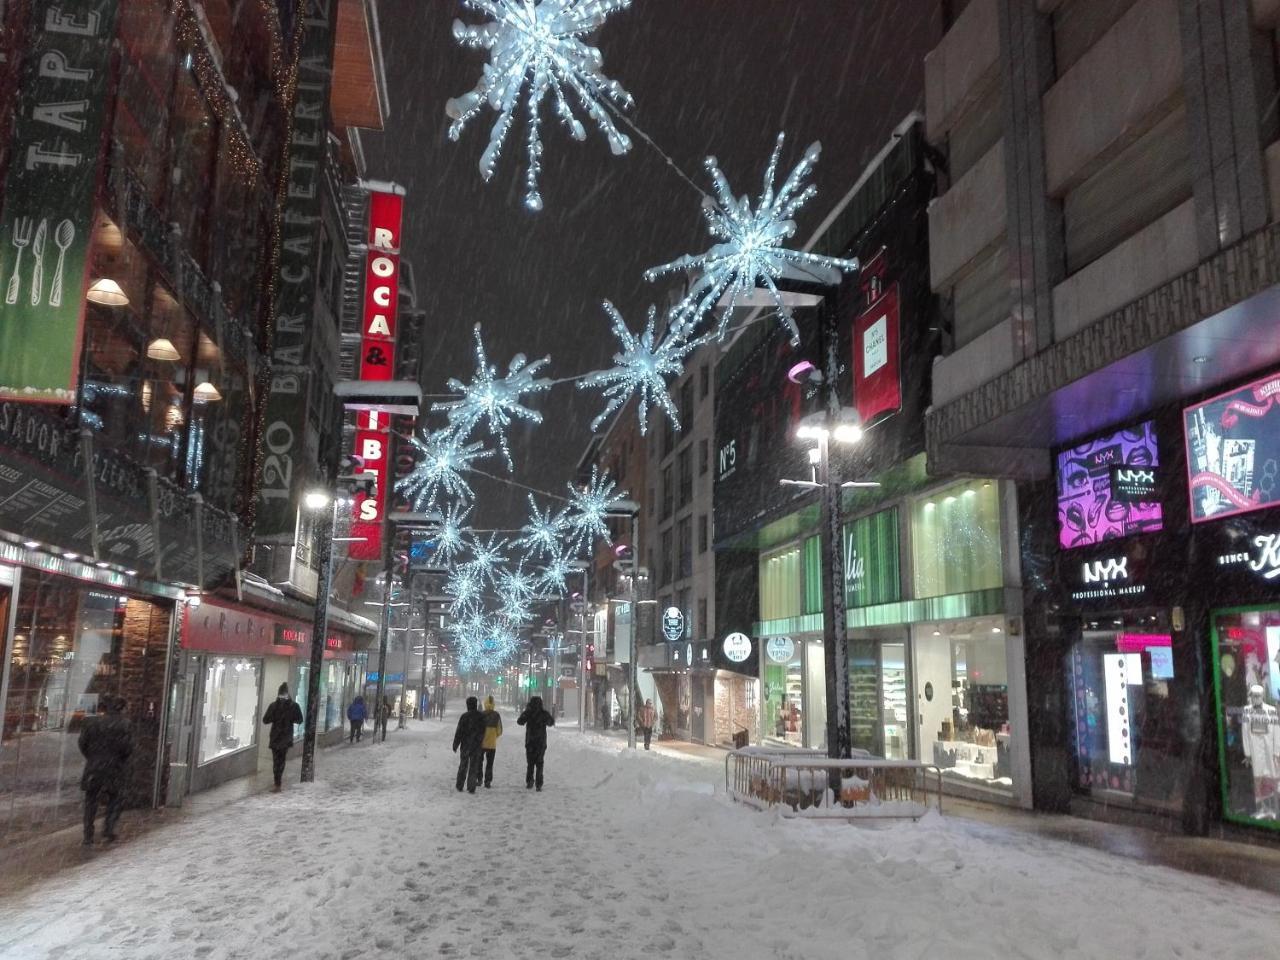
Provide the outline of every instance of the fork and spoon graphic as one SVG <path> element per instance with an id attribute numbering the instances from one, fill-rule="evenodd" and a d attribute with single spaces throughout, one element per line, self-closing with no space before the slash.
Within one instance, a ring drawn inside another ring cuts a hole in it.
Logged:
<path id="1" fill-rule="evenodd" d="M 19 217 L 14 221 L 10 238 L 11 243 L 16 251 L 13 270 L 6 288 L 5 303 L 12 305 L 18 302 L 21 291 L 23 253 L 30 245 L 33 263 L 29 296 L 31 306 L 40 306 L 44 292 L 44 266 L 48 236 L 49 219 L 41 219 L 37 226 L 32 217 Z M 62 303 L 65 258 L 68 250 L 74 241 L 76 230 L 74 223 L 68 219 L 62 219 L 54 231 L 53 240 L 58 252 L 49 292 L 48 307 L 59 307 Z"/>

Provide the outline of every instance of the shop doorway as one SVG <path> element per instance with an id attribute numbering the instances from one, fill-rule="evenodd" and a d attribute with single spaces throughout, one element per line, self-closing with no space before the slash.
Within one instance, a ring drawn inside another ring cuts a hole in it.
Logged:
<path id="1" fill-rule="evenodd" d="M 908 694 L 910 687 L 909 644 L 897 631 L 878 637 L 862 637 L 849 640 L 850 680 L 850 717 L 852 746 L 888 759 L 905 759 L 911 756 L 914 745 L 912 727 L 912 707 Z"/>

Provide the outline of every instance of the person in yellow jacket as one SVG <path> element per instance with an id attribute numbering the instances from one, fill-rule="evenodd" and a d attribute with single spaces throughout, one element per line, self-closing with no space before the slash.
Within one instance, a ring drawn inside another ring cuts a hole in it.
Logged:
<path id="1" fill-rule="evenodd" d="M 503 732 L 502 720 L 495 708 L 495 703 L 492 695 L 485 698 L 485 708 L 482 715 L 484 723 L 484 736 L 482 746 L 484 769 L 483 783 L 486 788 L 491 788 L 493 776 L 493 767 L 496 754 L 497 741 Z"/>

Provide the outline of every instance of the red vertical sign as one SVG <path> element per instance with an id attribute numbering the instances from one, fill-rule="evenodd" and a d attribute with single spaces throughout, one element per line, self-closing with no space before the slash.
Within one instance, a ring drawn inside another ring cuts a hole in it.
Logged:
<path id="1" fill-rule="evenodd" d="M 377 560 L 382 556 L 383 532 L 386 509 L 389 459 L 388 455 L 390 414 L 373 410 L 358 412 L 355 439 L 355 455 L 363 460 L 363 474 L 372 481 L 372 490 L 357 493 L 354 504 L 349 558 L 359 560 Z"/>
<path id="2" fill-rule="evenodd" d="M 873 423 L 878 417 L 898 411 L 901 405 L 899 350 L 899 291 L 896 283 L 880 293 L 875 286 L 869 292 L 870 306 L 855 319 L 853 331 L 854 402 L 861 421 L 865 424 Z"/>
<path id="3" fill-rule="evenodd" d="M 395 349 L 399 284 L 403 196 L 394 192 L 374 191 L 370 193 L 364 302 L 359 376 L 361 380 L 388 381 L 395 379 Z M 354 454 L 363 462 L 363 473 L 372 480 L 372 491 L 356 494 L 348 556 L 357 560 L 376 560 L 382 557 L 384 523 L 390 483 L 389 470 L 390 414 L 379 409 L 358 412 Z"/>
<path id="4" fill-rule="evenodd" d="M 390 192 L 371 192 L 370 197 L 368 247 L 366 269 L 360 368 L 360 380 L 389 381 L 395 378 L 395 350 L 400 264 L 400 246 L 404 197 Z"/>

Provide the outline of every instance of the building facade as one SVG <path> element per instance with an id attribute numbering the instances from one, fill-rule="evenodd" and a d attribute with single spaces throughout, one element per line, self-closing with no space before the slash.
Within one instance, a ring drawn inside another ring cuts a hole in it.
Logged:
<path id="1" fill-rule="evenodd" d="M 0 516 L 0 697 L 0 838 L 12 842 L 75 822 L 79 815 L 77 732 L 108 695 L 124 695 L 138 740 L 127 799 L 130 805 L 159 804 L 175 790 L 170 768 L 181 770 L 179 792 L 216 773 L 226 755 L 253 756 L 261 741 L 255 712 L 268 674 L 284 673 L 310 620 L 308 605 L 267 586 L 256 591 L 274 614 L 252 613 L 256 583 L 244 567 L 253 542 L 264 436 L 263 406 L 276 366 L 276 286 L 291 138 L 305 81 L 291 69 L 310 33 L 329 32 L 323 62 L 337 65 L 344 91 L 359 97 L 361 65 L 373 62 L 364 4 L 244 5 L 101 0 L 64 17 L 47 4 L 7 4 L 0 13 L 0 177 L 1 354 L 0 469 L 5 489 Z M 329 647 L 333 664 L 355 658 L 355 634 L 367 621 L 336 623 Z M 172 697 L 193 675 L 202 693 L 175 712 Z M 353 161 L 351 137 L 341 137 L 342 165 Z M 327 150 L 328 119 L 316 139 Z"/>
<path id="2" fill-rule="evenodd" d="M 1017 2 L 971 0 L 926 62 L 928 137 L 949 161 L 949 186 L 930 211 L 931 283 L 948 306 L 946 351 L 933 370 L 933 407 L 926 419 L 930 469 L 964 469 L 980 463 L 1017 483 L 1035 806 L 1103 817 L 1140 816 L 1168 829 L 1227 831 L 1256 840 L 1276 830 L 1275 706 L 1277 581 L 1272 572 L 1275 372 L 1280 366 L 1280 323 L 1276 318 L 1280 192 L 1280 130 L 1275 112 L 1279 5 L 1269 2 L 1172 0 Z"/>

